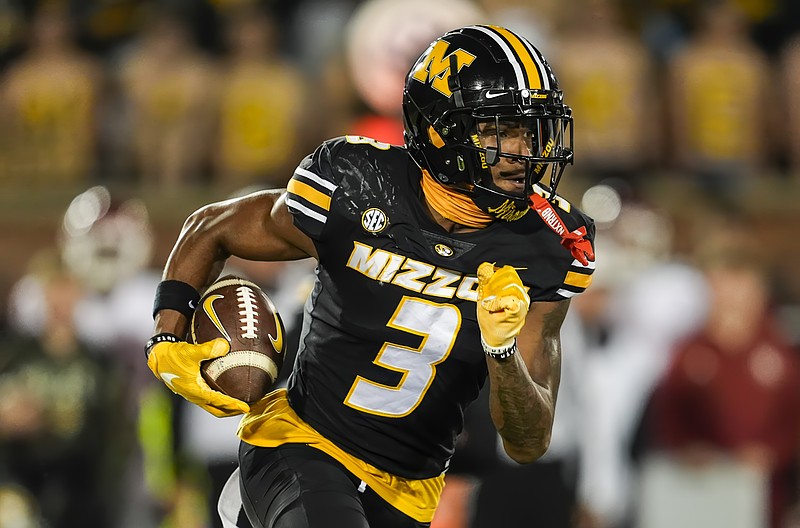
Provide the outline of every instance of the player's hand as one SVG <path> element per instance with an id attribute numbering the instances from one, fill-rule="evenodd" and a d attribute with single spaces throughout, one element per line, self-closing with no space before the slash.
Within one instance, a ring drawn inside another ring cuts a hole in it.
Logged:
<path id="1" fill-rule="evenodd" d="M 159 342 L 151 348 L 147 362 L 149 369 L 174 392 L 218 417 L 231 416 L 249 412 L 249 405 L 213 389 L 205 382 L 200 371 L 201 362 L 228 354 L 231 345 L 224 339 L 219 338 L 209 342 L 196 345 L 185 342 Z"/>
<path id="2" fill-rule="evenodd" d="M 485 343 L 493 348 L 504 348 L 512 345 L 524 324 L 530 304 L 530 298 L 523 286 L 520 277 L 514 268 L 507 265 L 497 269 L 492 263 L 484 262 L 478 268 L 478 286 L 477 317 L 482 337 Z"/>

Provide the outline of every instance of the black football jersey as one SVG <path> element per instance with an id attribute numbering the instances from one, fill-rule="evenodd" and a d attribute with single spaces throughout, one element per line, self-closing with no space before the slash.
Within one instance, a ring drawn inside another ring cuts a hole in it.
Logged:
<path id="1" fill-rule="evenodd" d="M 516 267 L 533 301 L 560 301 L 579 293 L 589 285 L 594 265 L 581 266 L 561 244 L 561 240 L 533 210 L 515 222 L 496 221 L 486 228 L 467 233 L 449 234 L 430 218 L 421 199 L 421 173 L 403 148 L 350 136 L 327 141 L 301 163 L 287 187 L 286 201 L 297 227 L 314 240 L 319 258 L 315 287 L 307 302 L 300 347 L 289 382 L 289 401 L 299 416 L 346 451 L 384 471 L 406 478 L 421 479 L 442 474 L 453 452 L 456 436 L 461 430 L 464 410 L 477 396 L 488 374 L 476 314 L 477 268 L 484 261 Z M 592 238 L 594 232 L 591 220 L 562 200 L 558 212 L 570 230 L 586 225 Z"/>

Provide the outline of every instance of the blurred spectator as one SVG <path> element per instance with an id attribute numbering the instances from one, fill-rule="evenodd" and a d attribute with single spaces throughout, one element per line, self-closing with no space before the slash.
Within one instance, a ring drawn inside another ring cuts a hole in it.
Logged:
<path id="1" fill-rule="evenodd" d="M 0 134 L 5 135 L 5 169 L 0 183 L 4 184 L 24 182 L 28 185 L 73 184 L 88 181 L 92 175 L 97 153 L 97 108 L 102 94 L 103 72 L 96 60 L 83 52 L 76 45 L 71 21 L 65 6 L 57 2 L 43 2 L 33 18 L 28 49 L 10 65 L 0 86 L 0 120 L 3 124 Z"/>
<path id="2" fill-rule="evenodd" d="M 569 21 L 571 10 L 564 4 L 556 0 L 538 0 L 534 3 L 524 0 L 480 0 L 475 3 L 485 11 L 485 18 L 479 22 L 499 25 L 520 33 L 531 41 L 536 43 L 536 47 L 548 57 L 553 57 L 559 52 L 555 37 Z M 557 72 L 560 81 L 561 74 Z"/>
<path id="3" fill-rule="evenodd" d="M 21 6 L 16 1 L 10 0 L 2 0 L 0 3 L 0 73 L 4 70 L 8 62 L 18 50 L 23 36 L 23 19 Z"/>
<path id="4" fill-rule="evenodd" d="M 75 322 L 80 338 L 97 350 L 112 356 L 132 346 L 136 351 L 135 357 L 118 356 L 120 360 L 130 360 L 133 366 L 140 367 L 141 340 L 150 332 L 151 320 L 132 309 L 137 307 L 146 314 L 161 275 L 150 267 L 153 254 L 153 234 L 147 210 L 143 202 L 137 199 L 121 200 L 113 197 L 106 186 L 94 186 L 74 197 L 64 213 L 55 238 L 65 266 L 73 277 L 80 281 L 84 291 L 78 311 L 81 315 Z M 28 273 L 17 281 L 11 292 L 9 302 L 9 322 L 16 331 L 24 335 L 37 336 L 43 332 L 46 307 L 43 284 L 37 273 Z"/>
<path id="5" fill-rule="evenodd" d="M 357 7 L 370 2 L 363 0 L 306 0 L 288 4 L 280 7 L 273 2 L 270 9 L 277 15 L 283 14 L 288 17 L 287 30 L 284 34 L 287 43 L 286 50 L 292 57 L 295 63 L 308 75 L 314 75 L 327 67 L 332 55 L 343 49 L 343 41 L 347 36 L 341 29 L 347 26 Z M 288 7 L 292 13 L 285 13 Z"/>
<path id="6" fill-rule="evenodd" d="M 119 472 L 124 462 L 128 446 L 123 415 L 119 413 L 124 387 L 120 366 L 93 355 L 87 345 L 79 339 L 74 325 L 76 305 L 83 294 L 80 283 L 61 266 L 58 256 L 48 252 L 37 272 L 43 285 L 46 315 L 42 333 L 34 339 L 20 337 L 2 340 L 3 365 L 0 369 L 0 390 L 3 396 L 0 412 L 0 475 L 28 490 L 34 498 L 49 528 L 65 528 L 77 526 L 106 526 L 110 524 L 114 507 L 121 500 Z"/>
<path id="7" fill-rule="evenodd" d="M 0 487 L 0 528 L 42 528 L 43 522 L 39 515 L 37 506 L 34 499 L 27 490 L 15 484 L 2 484 Z"/>
<path id="8" fill-rule="evenodd" d="M 767 160 L 771 135 L 769 114 L 773 105 L 765 104 L 772 75 L 768 58 L 751 42 L 745 17 L 729 0 L 706 0 L 695 35 L 683 49 L 669 60 L 670 78 L 668 86 L 671 117 L 670 156 L 677 161 L 678 167 L 694 175 L 701 182 L 720 192 L 732 191 Z"/>
<path id="9" fill-rule="evenodd" d="M 345 133 L 355 135 L 360 135 L 397 145 L 403 145 L 403 125 L 400 113 L 404 82 L 409 66 L 440 34 L 453 28 L 481 22 L 484 15 L 473 3 L 465 0 L 440 0 L 434 3 L 424 0 L 407 0 L 401 3 L 390 0 L 369 0 L 361 5 L 354 13 L 347 27 L 346 40 L 346 57 L 348 70 L 354 89 L 367 108 L 359 114 Z"/>
<path id="10" fill-rule="evenodd" d="M 226 36 L 229 50 L 221 82 L 218 135 L 216 151 L 217 160 L 215 177 L 220 184 L 237 186 L 259 183 L 280 187 L 285 185 L 301 152 L 306 151 L 306 145 L 300 141 L 311 124 L 307 83 L 298 69 L 278 56 L 278 28 L 265 10 L 252 8 L 233 12 L 227 22 Z"/>
<path id="11" fill-rule="evenodd" d="M 352 125 L 356 117 L 361 111 L 363 105 L 354 89 L 353 83 L 348 73 L 346 62 L 343 51 L 339 48 L 329 49 L 328 58 L 318 71 L 309 77 L 311 86 L 326 96 L 318 98 L 310 98 L 308 102 L 312 115 L 324 116 L 324 119 L 315 120 L 307 138 L 307 142 L 315 138 L 321 141 L 330 138 L 355 133 Z"/>
<path id="12" fill-rule="evenodd" d="M 739 0 L 740 3 L 752 2 L 766 7 L 767 11 L 760 17 L 755 20 L 754 35 L 762 47 L 770 54 L 776 54 L 786 46 L 787 42 L 800 32 L 800 4 L 792 0 Z"/>
<path id="13" fill-rule="evenodd" d="M 651 60 L 645 47 L 629 33 L 623 24 L 615 0 L 583 0 L 574 10 L 574 15 L 557 47 L 559 69 L 558 73 L 563 89 L 570 99 L 574 114 L 581 124 L 575 128 L 575 143 L 580 146 L 580 156 L 576 158 L 576 165 L 597 182 L 608 176 L 624 177 L 629 180 L 639 177 L 642 169 L 651 166 L 658 148 L 658 133 L 662 122 L 658 100 L 654 95 L 656 85 Z"/>
<path id="14" fill-rule="evenodd" d="M 92 348 L 94 354 L 124 370 L 126 390 L 116 412 L 132 429 L 136 421 L 148 433 L 140 438 L 141 446 L 134 446 L 115 477 L 125 489 L 124 500 L 114 506 L 123 526 L 137 527 L 150 525 L 169 504 L 165 504 L 174 488 L 174 454 L 171 399 L 160 390 L 153 390 L 154 396 L 148 397 L 151 390 L 158 387 L 141 362 L 142 345 L 152 329 L 152 320 L 148 315 L 160 274 L 151 267 L 154 240 L 147 209 L 138 199 L 120 199 L 119 192 L 114 197 L 105 186 L 95 186 L 75 196 L 64 213 L 56 239 L 64 265 L 82 288 L 73 324 L 79 340 Z M 30 272 L 16 283 L 9 301 L 11 326 L 19 332 L 38 340 L 46 328 L 46 310 L 45 285 L 38 273 Z M 130 440 L 136 435 L 129 430 L 124 433 Z"/>
<path id="15" fill-rule="evenodd" d="M 786 147 L 787 159 L 792 176 L 797 180 L 800 175 L 800 34 L 787 44 L 782 53 L 781 72 L 781 85 L 785 108 L 785 120 L 786 134 L 782 144 Z"/>
<path id="16" fill-rule="evenodd" d="M 652 48 L 653 53 L 661 59 L 670 55 L 682 46 L 699 12 L 704 8 L 705 0 L 620 0 L 627 14 L 641 22 L 643 33 L 642 37 Z M 760 48 L 771 54 L 779 48 L 787 36 L 799 28 L 797 4 L 794 0 L 731 0 L 733 4 L 743 17 L 750 33 Z"/>
<path id="17" fill-rule="evenodd" d="M 705 310 L 705 288 L 698 272 L 673 254 L 673 227 L 670 218 L 648 204 L 596 198 L 594 194 L 609 186 L 596 186 L 584 194 L 581 208 L 598 217 L 597 266 L 592 287 L 595 294 L 573 301 L 586 329 L 587 350 L 584 356 L 582 388 L 585 405 L 582 427 L 580 467 L 578 490 L 581 527 L 623 527 L 630 521 L 634 504 L 631 499 L 635 487 L 636 467 L 632 454 L 638 429 L 654 386 L 668 364 L 674 344 L 696 328 Z"/>
<path id="18" fill-rule="evenodd" d="M 78 19 L 81 32 L 82 40 L 88 48 L 99 54 L 108 54 L 134 36 L 141 28 L 142 19 L 140 15 L 147 0 L 118 0 L 91 2 L 69 0 L 71 11 Z"/>
<path id="19" fill-rule="evenodd" d="M 125 369 L 127 386 L 124 403 L 117 411 L 132 424 L 157 421 L 161 426 L 150 431 L 148 438 L 140 437 L 140 445 L 135 447 L 118 477 L 125 487 L 125 497 L 120 510 L 128 527 L 142 526 L 159 517 L 162 509 L 169 509 L 170 492 L 170 479 L 164 477 L 174 472 L 174 444 L 166 441 L 172 434 L 172 401 L 162 393 L 149 394 L 157 389 L 141 364 L 142 343 L 150 331 L 152 320 L 148 315 L 160 274 L 152 266 L 154 239 L 148 211 L 143 202 L 134 198 L 122 199 L 120 193 L 113 195 L 105 186 L 95 186 L 76 196 L 65 212 L 57 241 L 65 262 L 73 274 L 81 280 L 86 292 L 79 305 L 80 316 L 76 320 L 76 328 L 83 339 L 111 361 Z M 153 450 L 153 443 L 163 443 Z"/>
<path id="20" fill-rule="evenodd" d="M 640 40 L 648 48 L 653 59 L 660 64 L 672 56 L 685 45 L 689 31 L 687 20 L 692 19 L 691 12 L 697 4 L 678 0 L 620 0 L 623 8 L 628 17 L 633 19 L 640 30 Z"/>
<path id="21" fill-rule="evenodd" d="M 768 483 L 769 527 L 782 527 L 788 508 L 793 500 L 800 436 L 800 369 L 796 350 L 790 347 L 774 316 L 767 279 L 754 256 L 738 245 L 725 245 L 711 250 L 700 263 L 712 294 L 709 314 L 703 328 L 678 346 L 669 369 L 655 392 L 650 418 L 655 448 L 677 455 L 676 462 L 700 468 L 729 458 L 765 476 Z"/>
<path id="22" fill-rule="evenodd" d="M 209 146 L 217 92 L 216 71 L 214 65 L 195 43 L 191 27 L 180 12 L 152 6 L 153 11 L 140 37 L 123 61 L 119 72 L 121 89 L 130 113 L 131 141 L 134 170 L 141 182 L 165 188 L 175 188 L 183 184 L 201 181 L 210 164 Z"/>

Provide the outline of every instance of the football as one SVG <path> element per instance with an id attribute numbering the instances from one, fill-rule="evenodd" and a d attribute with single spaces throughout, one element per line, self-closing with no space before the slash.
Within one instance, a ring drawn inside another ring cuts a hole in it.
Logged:
<path id="1" fill-rule="evenodd" d="M 267 394 L 274 384 L 283 363 L 285 348 L 283 323 L 273 303 L 260 287 L 249 280 L 230 275 L 221 278 L 211 285 L 201 298 L 192 318 L 190 339 L 194 343 L 203 343 L 218 338 L 225 338 L 230 344 L 230 352 L 224 356 L 204 362 L 201 366 L 202 376 L 211 388 L 234 398 L 250 403 L 256 402 Z"/>

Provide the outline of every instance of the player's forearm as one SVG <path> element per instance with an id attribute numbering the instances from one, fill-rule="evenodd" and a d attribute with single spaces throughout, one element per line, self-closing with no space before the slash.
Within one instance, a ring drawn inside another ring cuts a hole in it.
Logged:
<path id="1" fill-rule="evenodd" d="M 553 303 L 537 303 L 532 306 L 525 325 L 517 338 L 519 352 L 504 362 L 487 358 L 491 386 L 490 395 L 490 408 L 494 423 L 503 439 L 505 450 L 513 459 L 521 463 L 534 461 L 545 453 L 550 443 L 561 370 L 561 353 L 560 330 L 569 306 L 568 301 Z"/>
<path id="2" fill-rule="evenodd" d="M 200 291 L 216 279 L 229 255 L 224 249 L 219 225 L 223 222 L 224 210 L 217 205 L 203 207 L 188 217 L 170 254 L 163 272 L 163 279 L 179 280 L 190 284 Z"/>
<path id="3" fill-rule="evenodd" d="M 210 207 L 206 207 L 195 212 L 187 219 L 166 263 L 162 276 L 163 280 L 177 280 L 188 284 L 200 291 L 218 276 L 227 257 L 213 231 L 220 211 Z M 174 310 L 162 310 L 155 317 L 155 333 L 167 332 L 182 336 L 186 333 L 189 320 L 181 313 Z"/>
<path id="4" fill-rule="evenodd" d="M 553 424 L 557 386 L 557 381 L 552 380 L 548 383 L 539 383 L 532 379 L 522 358 L 518 354 L 504 361 L 489 359 L 490 395 L 490 410 L 494 424 L 502 438 L 505 450 L 510 457 L 520 463 L 533 462 L 544 454 L 549 446 Z M 549 360 L 556 363 L 556 357 Z M 553 370 L 557 369 L 557 365 L 553 364 Z"/>

